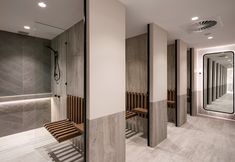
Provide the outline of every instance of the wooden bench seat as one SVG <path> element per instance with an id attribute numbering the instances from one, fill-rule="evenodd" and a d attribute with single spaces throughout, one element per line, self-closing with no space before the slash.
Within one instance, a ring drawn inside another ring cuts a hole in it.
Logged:
<path id="1" fill-rule="evenodd" d="M 148 114 L 148 110 L 143 108 L 134 108 L 133 111 L 137 113 L 143 114 L 147 115 L 145 114 Z"/>
<path id="2" fill-rule="evenodd" d="M 143 117 L 143 118 L 147 118 L 147 106 L 148 98 L 146 93 L 129 92 L 127 92 L 126 95 L 126 119 L 136 116 Z"/>
<path id="3" fill-rule="evenodd" d="M 173 90 L 167 90 L 167 104 L 168 108 L 175 108 L 176 98 L 175 94 L 175 90 L 171 89 Z"/>
<path id="4" fill-rule="evenodd" d="M 144 108 L 135 108 L 132 110 L 136 113 L 137 113 L 138 116 L 143 118 L 147 118 L 148 110 Z"/>
<path id="5" fill-rule="evenodd" d="M 70 94 L 67 98 L 67 119 L 49 123 L 44 124 L 44 126 L 50 133 L 59 143 L 72 138 L 82 135 L 84 131 L 84 119 L 83 115 L 84 109 L 83 102 L 84 102 L 82 98 L 74 96 L 70 96 Z"/>
<path id="6" fill-rule="evenodd" d="M 76 124 L 74 125 L 80 133 L 83 133 L 84 131 L 84 123 L 79 123 L 81 124 Z"/>
<path id="7" fill-rule="evenodd" d="M 126 119 L 133 118 L 131 117 L 137 116 L 137 113 L 130 111 L 126 111 Z"/>
<path id="8" fill-rule="evenodd" d="M 71 121 L 67 120 L 63 120 L 55 122 L 45 124 L 44 126 L 58 142 L 62 142 L 71 138 L 73 138 L 82 134 L 83 132 L 83 130 L 79 130 Z"/>

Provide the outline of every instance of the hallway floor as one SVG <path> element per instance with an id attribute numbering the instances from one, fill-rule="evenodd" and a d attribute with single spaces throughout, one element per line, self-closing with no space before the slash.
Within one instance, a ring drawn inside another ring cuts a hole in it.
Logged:
<path id="1" fill-rule="evenodd" d="M 232 113 L 233 111 L 233 95 L 232 93 L 228 93 L 224 95 L 219 98 L 213 102 L 211 103 L 213 104 L 207 105 L 207 108 L 205 109 L 209 110 L 218 111 L 229 113 Z"/>
<path id="2" fill-rule="evenodd" d="M 235 162 L 235 122 L 225 121 L 216 119 L 201 117 L 192 117 L 188 116 L 188 122 L 181 127 L 177 128 L 171 123 L 168 124 L 168 138 L 157 147 L 155 148 L 150 148 L 146 146 L 147 143 L 145 139 L 138 136 L 138 134 L 126 140 L 127 147 L 126 148 L 126 161 L 129 162 L 198 162 Z M 64 143 L 58 144 L 44 128 L 37 129 L 0 138 L 0 162 L 50 162 L 52 161 L 47 154 L 49 149 L 67 146 L 68 147 L 69 143 Z"/>
<path id="3" fill-rule="evenodd" d="M 146 140 L 138 136 L 132 137 L 126 141 L 127 146 L 126 151 L 126 161 L 129 162 L 235 162 L 235 122 L 219 120 L 210 118 L 200 117 L 194 117 L 188 116 L 188 122 L 181 127 L 176 128 L 173 124 L 168 124 L 168 138 L 155 148 L 150 148 L 145 145 L 147 144 Z"/>

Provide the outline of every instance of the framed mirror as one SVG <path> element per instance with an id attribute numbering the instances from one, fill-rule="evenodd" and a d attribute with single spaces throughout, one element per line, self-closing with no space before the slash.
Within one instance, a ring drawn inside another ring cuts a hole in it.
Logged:
<path id="1" fill-rule="evenodd" d="M 203 57 L 203 106 L 205 110 L 231 114 L 234 113 L 234 105 L 233 107 L 234 101 L 234 52 L 228 51 L 229 52 L 225 52 L 215 53 L 205 54 Z"/>

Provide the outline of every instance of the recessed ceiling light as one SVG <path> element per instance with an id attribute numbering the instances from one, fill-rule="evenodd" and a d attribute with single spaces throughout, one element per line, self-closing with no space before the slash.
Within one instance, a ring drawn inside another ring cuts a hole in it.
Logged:
<path id="1" fill-rule="evenodd" d="M 228 60 L 229 63 L 231 60 Z"/>
<path id="2" fill-rule="evenodd" d="M 24 30 L 25 29 L 29 30 L 30 28 L 30 26 L 24 26 Z"/>
<path id="3" fill-rule="evenodd" d="M 208 37 L 209 40 L 214 38 L 211 36 Z"/>
<path id="4" fill-rule="evenodd" d="M 228 58 L 228 56 L 225 56 L 225 58 Z"/>
<path id="5" fill-rule="evenodd" d="M 199 19 L 199 17 L 195 16 L 197 17 L 192 17 L 191 20 L 194 21 Z"/>
<path id="6" fill-rule="evenodd" d="M 47 6 L 45 2 L 39 2 L 38 5 L 39 7 L 44 8 Z"/>

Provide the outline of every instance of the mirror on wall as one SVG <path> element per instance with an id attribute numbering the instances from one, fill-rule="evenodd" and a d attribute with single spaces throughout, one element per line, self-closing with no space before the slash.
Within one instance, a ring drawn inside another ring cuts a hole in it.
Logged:
<path id="1" fill-rule="evenodd" d="M 234 53 L 229 51 L 230 52 L 224 52 L 209 54 L 205 54 L 203 58 L 203 106 L 205 110 L 226 113 L 233 113 L 234 111 L 233 105 L 234 93 Z"/>

